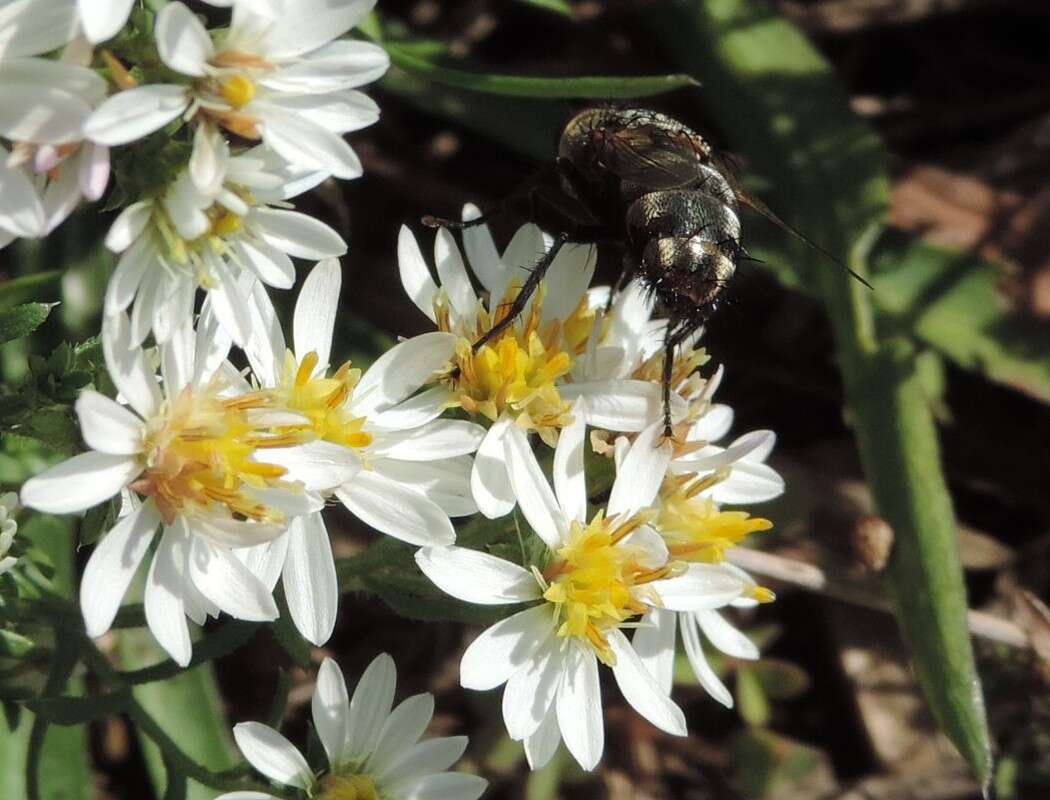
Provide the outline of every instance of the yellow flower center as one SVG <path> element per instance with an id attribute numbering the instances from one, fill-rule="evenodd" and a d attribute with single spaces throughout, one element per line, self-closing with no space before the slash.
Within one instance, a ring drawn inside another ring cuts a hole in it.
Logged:
<path id="1" fill-rule="evenodd" d="M 237 235 L 243 228 L 244 218 L 216 202 L 204 212 L 209 220 L 208 230 L 196 239 L 188 240 L 181 237 L 159 202 L 154 207 L 152 224 L 162 250 L 172 266 L 194 270 L 197 283 L 204 288 L 213 288 L 217 282 L 210 273 L 202 254 L 206 249 L 220 255 L 226 254 L 229 249 L 228 239 Z M 250 206 L 258 203 L 252 195 L 239 187 L 226 186 Z"/>
<path id="2" fill-rule="evenodd" d="M 216 385 L 200 389 L 188 387 L 168 403 L 165 411 L 149 425 L 145 439 L 146 469 L 131 488 L 153 498 L 163 518 L 170 524 L 181 513 L 209 510 L 216 506 L 223 506 L 238 518 L 267 522 L 281 522 L 284 518 L 282 513 L 261 503 L 250 490 L 267 488 L 296 489 L 298 485 L 282 480 L 286 472 L 283 467 L 257 460 L 258 451 L 274 447 L 287 447 L 301 442 L 302 438 L 294 428 L 274 428 L 253 422 L 253 416 L 266 405 L 266 398 L 257 393 L 222 399 Z"/>
<path id="3" fill-rule="evenodd" d="M 353 415 L 349 409 L 349 401 L 361 375 L 360 369 L 351 369 L 351 362 L 346 362 L 330 377 L 315 374 L 319 359 L 317 352 L 309 352 L 299 364 L 291 352 L 286 352 L 280 388 L 276 390 L 278 403 L 302 415 L 308 420 L 313 432 L 319 438 L 351 448 L 366 448 L 373 440 L 373 435 L 363 430 L 367 419 Z"/>
<path id="4" fill-rule="evenodd" d="M 771 529 L 773 525 L 768 519 L 752 517 L 745 511 L 721 511 L 712 499 L 699 497 L 699 493 L 711 485 L 710 481 L 687 476 L 668 480 L 661 494 L 661 500 L 655 526 L 667 544 L 673 557 L 686 561 L 716 563 L 724 560 L 727 548 L 740 544 L 750 533 Z"/>
<path id="5" fill-rule="evenodd" d="M 553 320 L 541 325 L 542 302 L 545 286 L 541 285 L 535 294 L 529 311 L 475 351 L 472 345 L 505 318 L 519 288 L 511 287 L 493 312 L 479 305 L 475 327 L 469 330 L 456 330 L 443 294 L 434 301 L 439 330 L 459 333 L 455 356 L 445 380 L 457 395 L 455 404 L 473 415 L 481 415 L 493 421 L 505 413 L 511 414 L 520 428 L 537 431 L 543 440 L 552 446 L 556 443 L 558 430 L 571 422 L 570 404 L 561 398 L 556 384 L 571 370 L 574 356 L 585 349 L 593 326 L 593 315 L 584 302 L 565 320 Z"/>
<path id="6" fill-rule="evenodd" d="M 238 109 L 250 102 L 256 96 L 256 85 L 246 74 L 235 74 L 221 80 L 219 86 L 221 94 L 233 107 Z"/>
<path id="7" fill-rule="evenodd" d="M 615 658 L 605 634 L 631 618 L 643 614 L 648 608 L 642 601 L 646 584 L 671 574 L 675 566 L 666 564 L 656 568 L 645 565 L 646 554 L 642 548 L 621 543 L 628 534 L 647 521 L 649 513 L 640 513 L 626 519 L 606 519 L 600 511 L 586 526 L 575 521 L 572 525 L 566 545 L 556 551 L 556 558 L 542 574 L 548 585 L 542 597 L 556 606 L 556 619 L 561 622 L 556 634 L 563 637 L 575 637 L 592 648 L 603 663 L 614 665 Z"/>
<path id="8" fill-rule="evenodd" d="M 342 775 L 330 774 L 322 779 L 320 783 L 321 793 L 316 796 L 316 800 L 380 800 L 380 795 L 373 780 L 369 776 L 363 775 Z"/>

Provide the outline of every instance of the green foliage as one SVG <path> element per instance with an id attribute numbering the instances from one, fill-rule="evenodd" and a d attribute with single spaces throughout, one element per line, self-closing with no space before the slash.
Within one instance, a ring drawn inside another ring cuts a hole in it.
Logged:
<path id="1" fill-rule="evenodd" d="M 19 304 L 34 300 L 40 300 L 42 294 L 57 296 L 57 287 L 63 274 L 63 270 L 51 270 L 26 275 L 3 282 L 0 286 L 0 309 L 7 310 Z M 1 320 L 4 314 L 0 314 Z"/>
<path id="2" fill-rule="evenodd" d="M 24 337 L 33 331 L 45 321 L 54 305 L 41 303 L 28 303 L 0 311 L 0 344 Z"/>

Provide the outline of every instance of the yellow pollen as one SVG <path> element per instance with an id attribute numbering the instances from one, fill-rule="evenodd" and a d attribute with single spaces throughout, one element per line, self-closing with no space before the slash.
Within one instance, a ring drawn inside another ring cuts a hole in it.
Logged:
<path id="1" fill-rule="evenodd" d="M 295 485 L 282 480 L 286 472 L 283 467 L 256 460 L 258 446 L 268 444 L 270 434 L 249 422 L 248 413 L 252 404 L 244 401 L 222 399 L 218 394 L 218 387 L 210 386 L 199 389 L 187 388 L 169 402 L 162 414 L 151 423 L 145 439 L 147 458 L 146 468 L 133 489 L 153 498 L 162 516 L 169 524 L 181 513 L 214 510 L 214 506 L 222 506 L 237 518 L 269 522 L 283 522 L 283 514 L 260 503 L 250 490 L 271 488 L 292 489 Z"/>
<path id="2" fill-rule="evenodd" d="M 776 597 L 774 592 L 766 587 L 759 586 L 755 586 L 750 589 L 748 593 L 750 597 L 760 603 L 769 603 L 775 601 Z"/>
<path id="3" fill-rule="evenodd" d="M 694 480 L 687 478 L 668 480 L 661 494 L 661 501 L 655 526 L 665 541 L 673 557 L 687 561 L 713 563 L 723 561 L 727 549 L 738 544 L 751 533 L 771 529 L 773 524 L 767 519 L 751 517 L 744 511 L 721 511 L 711 498 L 699 498 L 693 490 Z"/>
<path id="4" fill-rule="evenodd" d="M 504 412 L 511 414 L 520 428 L 537 431 L 547 444 L 556 444 L 558 430 L 571 422 L 570 404 L 561 398 L 556 384 L 572 369 L 574 355 L 586 348 L 587 337 L 593 326 L 593 317 L 583 304 L 565 322 L 553 320 L 541 325 L 544 285 L 534 295 L 529 312 L 474 352 L 472 345 L 505 317 L 519 288 L 511 287 L 493 312 L 479 306 L 475 328 L 460 331 L 454 358 L 444 380 L 456 394 L 455 404 L 470 414 L 483 416 L 495 422 Z M 445 298 L 440 293 L 434 305 L 439 328 L 448 332 L 453 327 Z"/>
<path id="5" fill-rule="evenodd" d="M 632 530 L 639 524 L 635 519 L 605 519 L 603 512 L 598 512 L 588 525 L 574 522 L 570 531 L 567 544 L 556 552 L 556 558 L 543 574 L 549 585 L 542 596 L 556 607 L 556 619 L 561 621 L 556 634 L 563 637 L 571 636 L 590 646 L 603 663 L 613 666 L 615 658 L 605 634 L 633 617 L 643 614 L 648 608 L 641 600 L 644 585 L 670 574 L 670 566 L 655 568 L 643 565 L 646 553 L 640 548 L 617 543 L 623 539 L 622 529 L 626 527 Z"/>
<path id="6" fill-rule="evenodd" d="M 286 352 L 283 368 L 281 386 L 273 391 L 277 403 L 304 416 L 309 422 L 309 428 L 316 437 L 351 448 L 364 448 L 373 442 L 372 434 L 364 430 L 368 419 L 352 415 L 348 404 L 362 373 L 347 362 L 330 377 L 315 373 L 319 362 L 317 352 L 310 352 L 298 363 L 291 352 Z"/>
<path id="7" fill-rule="evenodd" d="M 244 74 L 236 74 L 222 80 L 220 84 L 220 90 L 222 95 L 234 108 L 239 109 L 250 102 L 255 97 L 256 89 L 254 82 Z"/>
<path id="8" fill-rule="evenodd" d="M 368 775 L 341 775 L 331 774 L 324 777 L 320 783 L 321 793 L 316 796 L 316 800 L 379 800 L 380 796 L 374 782 Z"/>

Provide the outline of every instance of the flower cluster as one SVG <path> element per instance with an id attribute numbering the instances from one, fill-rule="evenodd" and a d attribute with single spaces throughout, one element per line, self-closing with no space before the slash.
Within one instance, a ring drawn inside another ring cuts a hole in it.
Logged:
<path id="1" fill-rule="evenodd" d="M 462 249 L 448 229 L 435 233 L 432 270 L 411 230 L 402 226 L 396 245 L 404 291 L 434 329 L 400 341 L 363 370 L 333 354 L 346 243 L 336 230 L 292 208 L 290 201 L 329 178 L 355 178 L 362 168 L 343 135 L 376 122 L 379 109 L 357 88 L 383 75 L 389 61 L 380 46 L 344 37 L 371 9 L 375 0 L 213 0 L 212 30 L 182 2 L 164 3 L 155 16 L 125 0 L 60 0 L 43 9 L 18 0 L 0 6 L 0 242 L 47 235 L 84 200 L 99 200 L 115 174 L 118 215 L 104 242 L 118 258 L 104 298 L 101 346 L 116 397 L 85 388 L 74 405 L 86 450 L 25 482 L 20 503 L 39 512 L 76 513 L 110 502 L 120 515 L 91 553 L 80 583 L 80 604 L 89 636 L 105 635 L 138 574 L 144 571 L 143 608 L 151 634 L 178 665 L 190 665 L 196 626 L 219 614 L 262 623 L 278 618 L 277 583 L 296 628 L 312 645 L 325 645 L 336 626 L 340 588 L 323 509 L 336 502 L 369 527 L 416 547 L 415 564 L 438 589 L 469 604 L 526 606 L 487 629 L 467 648 L 461 663 L 462 686 L 483 691 L 504 685 L 503 714 L 510 737 L 521 742 L 534 769 L 549 761 L 561 741 L 585 770 L 599 763 L 604 742 L 599 672 L 607 666 L 628 703 L 663 732 L 686 735 L 686 716 L 670 697 L 678 629 L 699 683 L 726 706 L 733 700 L 706 660 L 702 640 L 737 658 L 757 658 L 757 649 L 721 613 L 774 599 L 771 593 L 725 560 L 727 551 L 770 522 L 722 505 L 747 505 L 776 497 L 784 483 L 765 461 L 775 443 L 772 431 L 752 431 L 724 445 L 734 414 L 712 399 L 724 372 L 706 370 L 707 354 L 690 340 L 670 364 L 673 436 L 663 435 L 664 320 L 654 316 L 652 296 L 636 281 L 617 291 L 590 287 L 597 256 L 594 245 L 566 244 L 526 303 L 526 278 L 553 239 L 533 225 L 523 226 L 501 253 L 484 224 L 463 229 Z M 251 722 L 236 726 L 235 738 L 245 756 L 266 778 L 319 798 L 478 797 L 482 780 L 446 771 L 465 750 L 464 737 L 418 742 L 433 713 L 433 699 L 421 694 L 392 709 L 394 665 L 384 654 L 370 665 L 351 701 L 335 662 L 321 665 L 312 714 L 329 766 L 318 772 L 275 730 Z M 457 545 L 454 519 L 481 514 L 497 535 L 520 517 L 527 523 L 519 560 Z M 268 292 L 297 286 L 295 258 L 315 262 L 300 284 L 288 337 Z M 10 568 L 13 500 L 0 500 L 0 573 Z"/>

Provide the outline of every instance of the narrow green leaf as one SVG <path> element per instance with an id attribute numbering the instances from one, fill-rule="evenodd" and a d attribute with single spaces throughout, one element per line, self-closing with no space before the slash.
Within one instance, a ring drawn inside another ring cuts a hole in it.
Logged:
<path id="1" fill-rule="evenodd" d="M 573 18 L 573 11 L 571 5 L 565 0 L 516 0 L 521 4 L 535 7 L 543 10 L 552 12 L 569 18 Z"/>
<path id="2" fill-rule="evenodd" d="M 26 707 L 40 718 L 51 724 L 67 726 L 83 724 L 105 716 L 123 711 L 127 706 L 130 693 L 125 690 L 109 693 L 82 697 L 74 696 L 45 697 L 27 702 Z"/>
<path id="3" fill-rule="evenodd" d="M 562 98 L 623 99 L 651 96 L 687 86 L 698 86 L 699 82 L 690 76 L 678 74 L 635 77 L 591 76 L 564 78 L 551 78 L 493 74 L 465 71 L 439 65 L 421 56 L 410 48 L 389 42 L 383 42 L 393 64 L 405 71 L 443 85 L 478 92 L 507 96 L 533 98 Z"/>
<path id="4" fill-rule="evenodd" d="M 58 297 L 58 286 L 63 274 L 63 270 L 53 270 L 26 275 L 0 283 L 0 309 L 8 309 L 20 304 L 32 301 L 39 301 Z M 41 297 L 47 294 L 51 297 Z"/>
<path id="5" fill-rule="evenodd" d="M 216 771 L 232 767 L 236 762 L 232 748 L 230 727 L 222 712 L 222 705 L 213 671 L 209 664 L 182 672 L 162 682 L 152 682 L 134 687 L 134 697 L 143 711 L 173 740 L 177 742 L 185 755 L 207 768 Z M 217 792 L 192 780 L 187 783 L 185 775 L 177 763 L 166 758 L 152 739 L 137 731 L 137 735 L 145 756 L 150 776 L 158 796 L 171 797 L 186 797 L 190 800 L 212 800 Z M 154 643 L 147 630 L 121 630 L 118 641 L 121 662 L 128 669 L 156 662 L 163 654 Z"/>
<path id="6" fill-rule="evenodd" d="M 769 179 L 768 203 L 801 230 L 836 253 L 847 253 L 883 219 L 889 196 L 885 154 L 874 132 L 851 114 L 847 98 L 829 65 L 794 27 L 761 4 L 747 0 L 673 0 L 651 10 L 644 16 L 684 67 L 708 80 L 704 98 L 735 148 L 748 158 L 753 171 Z M 844 381 L 865 468 L 879 511 L 895 530 L 897 545 L 890 572 L 901 628 L 909 641 L 926 698 L 939 722 L 983 783 L 992 775 L 988 733 L 965 617 L 966 599 L 960 566 L 954 550 L 954 519 L 939 460 L 936 431 L 919 383 L 914 377 L 914 353 L 908 348 L 880 344 L 872 315 L 870 294 L 827 264 L 803 270 L 804 280 L 820 286 L 832 321 Z M 813 254 L 788 246 L 800 267 L 816 262 Z M 863 258 L 853 264 L 865 268 Z"/>
<path id="7" fill-rule="evenodd" d="M 34 303 L 27 303 L 0 311 L 0 344 L 24 337 L 42 324 L 47 318 L 54 304 Z"/>

